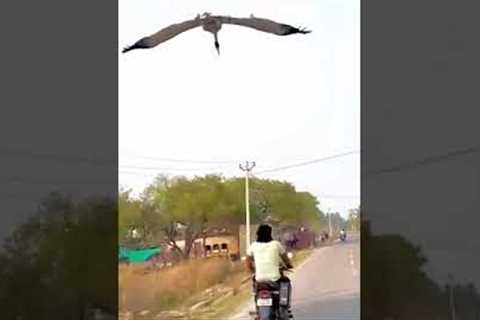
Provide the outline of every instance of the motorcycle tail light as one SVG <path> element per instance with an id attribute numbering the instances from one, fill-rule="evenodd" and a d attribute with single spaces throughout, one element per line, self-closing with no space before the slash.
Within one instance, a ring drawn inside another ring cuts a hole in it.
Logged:
<path id="1" fill-rule="evenodd" d="M 271 292 L 266 290 L 261 290 L 263 291 L 260 291 L 258 295 L 259 295 L 259 298 L 263 299 L 267 299 L 271 297 Z"/>

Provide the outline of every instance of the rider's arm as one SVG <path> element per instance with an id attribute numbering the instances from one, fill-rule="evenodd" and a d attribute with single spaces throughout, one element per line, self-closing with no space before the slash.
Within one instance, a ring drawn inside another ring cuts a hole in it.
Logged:
<path id="1" fill-rule="evenodd" d="M 254 261 L 252 256 L 248 256 L 248 254 L 245 261 L 246 268 L 251 274 L 255 273 Z"/>
<path id="2" fill-rule="evenodd" d="M 256 273 L 255 272 L 254 261 L 253 255 L 253 251 L 251 247 L 247 250 L 247 251 L 245 263 L 246 269 L 252 274 Z"/>
<path id="3" fill-rule="evenodd" d="M 294 268 L 293 267 L 293 266 L 290 259 L 289 258 L 286 251 L 282 245 L 278 242 L 280 256 L 282 260 L 282 261 L 288 269 Z"/>
<path id="4" fill-rule="evenodd" d="M 288 269 L 292 269 L 293 267 L 293 266 L 290 259 L 289 258 L 286 253 L 282 253 L 284 254 L 281 254 L 281 257 L 283 262 Z"/>

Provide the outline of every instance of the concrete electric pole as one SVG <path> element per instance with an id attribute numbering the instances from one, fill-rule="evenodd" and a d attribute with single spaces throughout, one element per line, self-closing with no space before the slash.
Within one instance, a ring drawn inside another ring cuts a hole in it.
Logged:
<path id="1" fill-rule="evenodd" d="M 249 176 L 251 171 L 255 166 L 255 162 L 252 162 L 246 161 L 245 165 L 240 164 L 239 167 L 241 170 L 245 172 L 245 196 L 246 218 L 246 251 L 247 253 L 250 245 L 250 220 L 249 199 Z"/>
<path id="2" fill-rule="evenodd" d="M 328 216 L 329 232 L 329 238 L 333 237 L 332 236 L 332 231 L 331 216 L 331 211 L 329 208 L 328 212 Z"/>

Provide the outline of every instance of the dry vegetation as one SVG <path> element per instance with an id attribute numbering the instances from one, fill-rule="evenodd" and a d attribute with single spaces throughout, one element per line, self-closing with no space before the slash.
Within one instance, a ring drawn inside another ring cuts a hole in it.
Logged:
<path id="1" fill-rule="evenodd" d="M 220 258 L 212 258 L 188 261 L 170 268 L 157 271 L 148 271 L 142 266 L 121 266 L 119 272 L 120 309 L 123 314 L 128 311 L 130 315 L 121 319 L 139 319 L 143 320 L 150 319 L 170 319 L 175 318 L 168 316 L 164 318 L 159 315 L 165 312 L 174 310 L 184 315 L 178 318 L 187 319 L 223 318 L 250 299 L 251 281 L 245 281 L 248 277 L 241 263 L 233 263 L 226 259 Z M 298 265 L 310 255 L 311 250 L 298 251 L 293 259 L 294 265 Z"/>
<path id="2" fill-rule="evenodd" d="M 170 268 L 157 271 L 146 272 L 145 267 L 139 266 L 121 266 L 119 272 L 120 309 L 136 312 L 148 309 L 154 312 L 179 308 L 192 300 L 196 295 L 216 285 L 222 284 L 233 289 L 240 285 L 241 279 L 245 277 L 241 265 L 237 263 L 235 264 L 225 259 L 219 258 L 211 258 L 213 259 L 192 260 L 175 266 Z"/>

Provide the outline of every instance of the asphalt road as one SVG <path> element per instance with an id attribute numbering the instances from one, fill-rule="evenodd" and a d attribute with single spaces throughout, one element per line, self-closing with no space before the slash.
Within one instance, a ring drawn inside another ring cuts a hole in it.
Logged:
<path id="1" fill-rule="evenodd" d="M 316 249 L 305 263 L 297 267 L 297 271 L 290 277 L 293 282 L 292 306 L 294 319 L 299 320 L 360 320 L 360 249 L 359 236 L 350 236 L 346 243 L 336 243 L 332 246 Z M 253 319 L 249 312 L 254 309 L 252 301 L 246 306 L 240 311 L 231 320 Z"/>

